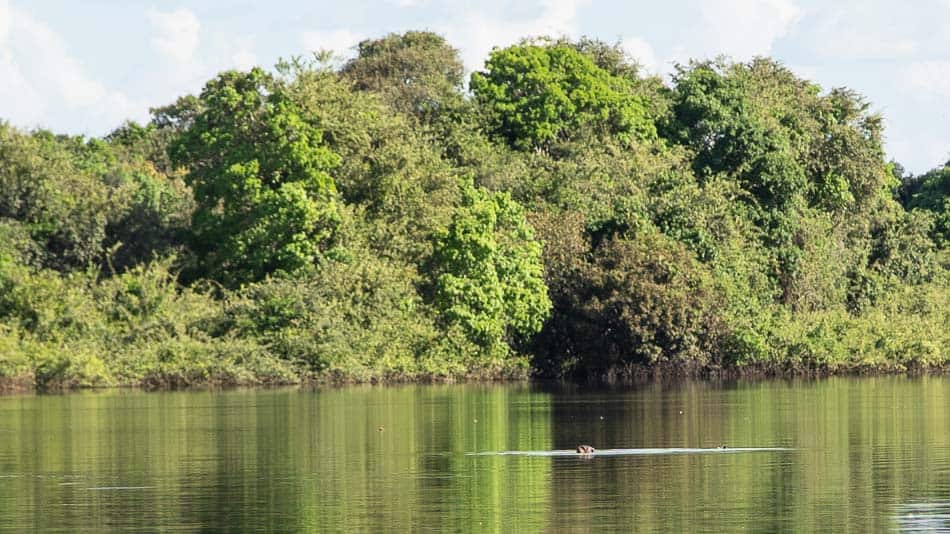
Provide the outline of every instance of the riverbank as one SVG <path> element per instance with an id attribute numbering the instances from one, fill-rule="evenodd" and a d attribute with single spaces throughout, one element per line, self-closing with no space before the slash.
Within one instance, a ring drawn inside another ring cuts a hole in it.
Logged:
<path id="1" fill-rule="evenodd" d="M 39 383 L 33 373 L 0 377 L 0 394 L 119 388 L 133 388 L 151 391 L 208 388 L 299 386 L 341 386 L 367 384 L 375 385 L 477 383 L 501 382 L 548 383 L 553 382 L 607 386 L 644 384 L 654 382 L 703 381 L 714 382 L 738 380 L 813 379 L 837 376 L 920 376 L 924 375 L 939 376 L 950 374 L 950 363 L 925 363 L 913 360 L 901 363 L 875 363 L 859 362 L 830 365 L 795 365 L 784 363 L 731 365 L 661 364 L 655 365 L 633 364 L 613 369 L 593 371 L 569 378 L 554 379 L 531 373 L 524 361 L 486 367 L 457 375 L 434 374 L 414 375 L 393 373 L 386 375 L 346 375 L 342 373 L 265 375 L 255 375 L 247 369 L 236 372 L 222 368 L 203 375 L 183 374 L 150 375 L 134 381 L 84 381 L 77 379 L 60 379 Z"/>

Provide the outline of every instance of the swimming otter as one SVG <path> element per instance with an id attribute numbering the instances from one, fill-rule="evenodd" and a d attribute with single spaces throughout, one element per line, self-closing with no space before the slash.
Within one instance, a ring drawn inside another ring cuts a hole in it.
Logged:
<path id="1" fill-rule="evenodd" d="M 592 454 L 597 450 L 593 447 L 589 445 L 579 445 L 576 449 L 577 453 L 582 454 Z"/>

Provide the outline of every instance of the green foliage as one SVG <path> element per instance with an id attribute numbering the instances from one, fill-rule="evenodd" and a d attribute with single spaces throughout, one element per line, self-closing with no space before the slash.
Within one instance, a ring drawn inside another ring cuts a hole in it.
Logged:
<path id="1" fill-rule="evenodd" d="M 656 234 L 640 234 L 630 240 L 610 240 L 595 254 L 590 285 L 591 294 L 585 306 L 591 323 L 603 325 L 604 356 L 607 370 L 619 362 L 628 361 L 654 364 L 666 359 L 701 364 L 712 348 L 709 338 L 715 335 L 711 314 L 715 307 L 715 295 L 709 291 L 702 273 L 684 247 Z"/>
<path id="2" fill-rule="evenodd" d="M 655 138 L 655 127 L 647 113 L 644 101 L 630 91 L 629 79 L 614 76 L 600 68 L 589 58 L 574 48 L 561 44 L 539 44 L 525 43 L 493 51 L 486 65 L 486 71 L 473 73 L 470 84 L 471 90 L 484 109 L 493 131 L 513 147 L 523 150 L 548 147 L 551 142 L 563 138 L 579 128 L 590 126 L 616 136 L 625 141 Z"/>
<path id="3" fill-rule="evenodd" d="M 341 70 L 341 74 L 352 81 L 358 90 L 376 92 L 397 111 L 414 116 L 425 122 L 431 122 L 440 114 L 461 105 L 464 67 L 456 49 L 452 47 L 439 35 L 424 31 L 410 31 L 403 34 L 390 34 L 382 38 L 365 40 L 359 43 L 357 57 L 349 61 Z"/>
<path id="4" fill-rule="evenodd" d="M 782 314 L 771 335 L 772 360 L 786 365 L 835 371 L 859 368 L 902 370 L 944 366 L 950 353 L 950 304 L 944 279 L 941 285 L 933 284 L 917 287 L 904 286 L 893 289 L 877 302 L 876 307 L 856 316 L 843 311 L 818 312 L 794 316 Z"/>
<path id="5" fill-rule="evenodd" d="M 600 68 L 617 77 L 622 78 L 630 82 L 629 90 L 640 96 L 641 101 L 648 109 L 648 115 L 654 118 L 661 127 L 671 120 L 671 105 L 670 90 L 664 83 L 660 76 L 642 77 L 642 66 L 632 59 L 625 50 L 621 42 L 609 43 L 599 40 L 585 37 L 575 40 L 561 38 L 554 41 L 559 45 L 563 45 L 573 48 L 582 54 L 588 57 Z"/>
<path id="6" fill-rule="evenodd" d="M 187 128 L 171 147 L 172 161 L 188 169 L 187 181 L 193 189 L 197 206 L 193 219 L 194 245 L 205 273 L 229 285 L 258 280 L 273 272 L 292 272 L 316 261 L 332 235 L 337 214 L 335 185 L 328 172 L 339 165 L 339 157 L 322 145 L 322 132 L 304 120 L 280 83 L 259 68 L 246 73 L 232 71 L 221 74 L 205 86 L 200 98 L 200 110 Z"/>
<path id="7" fill-rule="evenodd" d="M 674 101 L 675 127 L 670 136 L 693 147 L 697 154 L 694 167 L 701 177 L 724 172 L 738 180 L 750 194 L 749 198 L 767 220 L 773 220 L 779 213 L 803 204 L 830 211 L 868 209 L 892 184 L 883 161 L 880 117 L 868 113 L 868 106 L 855 92 L 835 90 L 825 96 L 819 95 L 819 88 L 794 76 L 788 69 L 770 60 L 758 59 L 747 64 L 697 63 L 680 70 L 675 79 Z"/>
<path id="8" fill-rule="evenodd" d="M 28 227 L 16 220 L 0 218 L 0 265 L 21 265 L 31 267 L 39 267 L 44 251 L 40 245 L 33 240 Z"/>
<path id="9" fill-rule="evenodd" d="M 327 147 L 340 156 L 341 162 L 334 173 L 337 188 L 344 203 L 359 208 L 373 224 L 363 226 L 358 232 L 373 234 L 368 244 L 385 257 L 397 257 L 418 265 L 431 254 L 430 236 L 434 229 L 444 227 L 459 193 L 454 170 L 442 160 L 438 150 L 431 146 L 407 118 L 386 107 L 377 95 L 355 91 L 332 73 L 305 64 L 289 74 L 294 80 L 288 89 L 307 121 L 317 125 L 322 129 Z"/>
<path id="10" fill-rule="evenodd" d="M 694 167 L 699 176 L 710 176 L 720 173 L 726 173 L 736 178 L 750 194 L 750 200 L 766 214 L 772 209 L 785 210 L 801 198 L 807 186 L 803 167 L 797 160 L 801 148 L 779 124 L 785 122 L 797 124 L 786 117 L 774 115 L 793 111 L 782 107 L 756 105 L 758 100 L 764 100 L 773 96 L 767 88 L 759 85 L 751 66 L 701 63 L 677 73 L 674 111 L 679 129 L 673 135 L 696 151 Z M 790 73 L 775 68 L 770 74 L 790 79 Z M 797 87 L 799 93 L 808 91 L 807 87 Z"/>
<path id="11" fill-rule="evenodd" d="M 947 166 L 914 178 L 883 158 L 881 120 L 861 97 L 843 88 L 827 92 L 768 59 L 695 63 L 680 68 L 669 86 L 658 78 L 644 78 L 619 46 L 588 39 L 526 41 L 494 52 L 464 94 L 458 52 L 432 32 L 409 32 L 361 42 L 358 56 L 338 70 L 323 59 L 282 61 L 273 75 L 260 69 L 219 74 L 195 94 L 153 110 L 150 124 L 125 123 L 102 140 L 22 131 L 0 123 L 0 382 L 45 387 L 123 385 L 177 386 L 195 384 L 524 376 L 532 366 L 541 376 L 609 378 L 656 368 L 695 373 L 731 369 L 842 371 L 863 368 L 898 370 L 946 365 L 950 331 Z"/>
<path id="12" fill-rule="evenodd" d="M 57 138 L 45 132 L 23 134 L 0 122 L 0 201 L 0 219 L 11 219 L 19 222 L 27 228 L 33 239 L 43 247 L 45 265 L 62 270 L 80 268 L 99 259 L 102 253 L 102 242 L 111 206 L 108 201 L 108 188 L 97 177 L 90 163 L 81 161 L 75 152 L 84 152 L 84 147 L 79 140 Z"/>
<path id="13" fill-rule="evenodd" d="M 771 279 L 781 288 L 781 301 L 794 308 L 825 307 L 841 302 L 842 276 L 857 277 L 866 267 L 870 223 L 880 212 L 892 209 L 891 190 L 896 185 L 889 167 L 883 161 L 880 117 L 868 113 L 868 106 L 859 96 L 844 89 L 821 95 L 819 87 L 797 78 L 783 66 L 764 58 L 747 64 L 699 63 L 681 69 L 675 80 L 673 111 L 676 119 L 667 135 L 696 151 L 693 167 L 701 181 L 717 176 L 733 182 L 741 189 L 736 199 L 748 205 L 750 221 L 762 230 L 760 235 L 769 252 L 768 264 Z M 845 213 L 861 215 L 844 217 Z"/>
<path id="14" fill-rule="evenodd" d="M 935 218 L 932 234 L 933 240 L 939 248 L 947 248 L 950 243 L 950 165 L 931 171 L 915 180 L 912 195 L 906 205 L 907 209 L 917 209 L 929 211 L 934 214 Z"/>
<path id="15" fill-rule="evenodd" d="M 181 289 L 176 278 L 169 270 L 169 260 L 134 268 L 116 277 L 100 280 L 95 272 L 82 272 L 64 275 L 51 271 L 32 272 L 22 268 L 0 270 L 0 285 L 7 287 L 0 300 L 0 344 L 8 350 L 12 344 L 21 380 L 26 375 L 37 387 L 63 387 L 144 384 L 158 386 L 171 386 L 219 382 L 230 383 L 293 382 L 300 379 L 288 365 L 270 355 L 253 339 L 238 339 L 226 335 L 212 336 L 215 326 L 223 321 L 223 305 L 210 296 L 190 289 Z"/>
<path id="16" fill-rule="evenodd" d="M 598 245 L 589 256 L 578 254 L 588 247 L 575 237 L 563 240 L 574 244 L 569 248 L 551 252 L 565 259 L 571 268 L 558 271 L 548 271 L 554 303 L 554 315 L 540 336 L 538 349 L 549 359 L 541 364 L 554 374 L 599 376 L 641 365 L 701 366 L 711 363 L 710 358 L 727 329 L 716 314 L 721 305 L 720 297 L 713 289 L 708 276 L 684 246 L 653 230 L 646 230 L 626 239 L 612 238 Z M 568 353 L 560 363 L 557 356 L 551 357 L 549 351 L 564 351 Z"/>
<path id="17" fill-rule="evenodd" d="M 150 167 L 145 167 L 125 177 L 116 189 L 116 195 L 123 195 L 122 209 L 107 226 L 104 247 L 112 252 L 108 262 L 110 267 L 119 271 L 124 271 L 137 265 L 175 254 L 186 255 L 184 248 L 194 204 L 191 192 L 180 178 L 173 176 L 169 177 L 159 173 Z"/>
<path id="18" fill-rule="evenodd" d="M 5 324 L 0 324 L 0 390 L 4 389 L 8 384 L 15 384 L 20 381 L 29 384 L 35 383 L 32 366 L 25 347 L 21 340 L 21 335 L 17 329 Z"/>
<path id="19" fill-rule="evenodd" d="M 421 376 L 457 376 L 465 373 L 464 352 L 451 354 L 437 353 L 443 340 L 431 314 L 418 297 L 413 284 L 413 273 L 400 266 L 373 257 L 361 257 L 345 262 L 332 261 L 321 265 L 317 272 L 296 278 L 270 278 L 247 287 L 231 300 L 227 309 L 227 328 L 237 336 L 258 339 L 271 353 L 295 367 L 304 375 L 323 375 L 345 380 L 397 379 Z"/>
<path id="20" fill-rule="evenodd" d="M 472 341 L 492 355 L 508 351 L 505 340 L 513 335 L 528 335 L 539 331 L 551 307 L 542 275 L 541 246 L 534 238 L 533 230 L 526 220 L 523 209 L 506 194 L 490 192 L 468 185 L 464 188 L 462 202 L 457 209 L 447 230 L 436 235 L 435 262 L 436 303 L 448 323 L 460 325 Z"/>
<path id="21" fill-rule="evenodd" d="M 113 131 L 104 138 L 110 145 L 121 153 L 124 158 L 129 160 L 147 162 L 162 175 L 175 176 L 175 171 L 169 157 L 168 152 L 169 145 L 178 133 L 170 126 L 160 126 L 160 119 L 143 126 L 133 121 L 128 121 Z M 172 107 L 161 110 L 153 110 L 156 116 L 170 113 Z M 183 113 L 181 110 L 175 113 Z"/>

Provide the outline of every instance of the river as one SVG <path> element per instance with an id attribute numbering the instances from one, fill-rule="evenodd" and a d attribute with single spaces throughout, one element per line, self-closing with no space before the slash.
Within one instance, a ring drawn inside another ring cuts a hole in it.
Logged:
<path id="1" fill-rule="evenodd" d="M 148 393 L 125 390 L 0 397 L 0 532 L 204 531 L 665 532 L 935 532 L 950 531 L 950 377 L 877 377 L 725 383 L 686 382 L 614 389 L 530 384 L 427 385 Z M 591 456 L 571 452 L 580 443 L 599 449 Z"/>

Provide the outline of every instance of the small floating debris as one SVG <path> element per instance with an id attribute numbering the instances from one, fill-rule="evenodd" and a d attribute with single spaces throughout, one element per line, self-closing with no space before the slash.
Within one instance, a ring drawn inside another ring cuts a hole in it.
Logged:
<path id="1" fill-rule="evenodd" d="M 725 454 L 767 452 L 786 452 L 796 450 L 791 448 L 771 447 L 742 447 L 720 448 L 653 448 L 631 449 L 605 449 L 596 451 L 596 456 L 621 456 L 654 455 L 703 454 Z M 471 452 L 465 454 L 471 456 L 531 456 L 548 457 L 577 456 L 580 451 L 580 447 L 574 450 L 524 451 L 505 451 Z"/>

